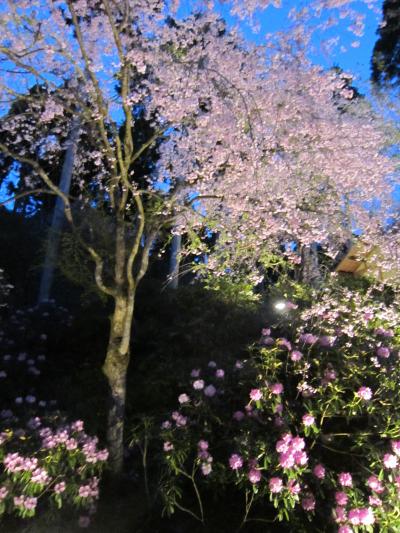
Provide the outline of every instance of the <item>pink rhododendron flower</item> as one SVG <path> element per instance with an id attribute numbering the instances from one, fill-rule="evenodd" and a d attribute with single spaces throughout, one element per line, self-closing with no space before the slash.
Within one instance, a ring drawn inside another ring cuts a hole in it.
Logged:
<path id="1" fill-rule="evenodd" d="M 348 518 L 351 524 L 354 525 L 360 525 L 361 523 L 360 518 L 359 509 L 351 509 L 348 514 Z"/>
<path id="2" fill-rule="evenodd" d="M 251 400 L 257 401 L 261 400 L 262 396 L 262 391 L 259 389 L 252 389 L 249 394 Z"/>
<path id="3" fill-rule="evenodd" d="M 188 419 L 188 418 L 182 415 L 179 415 L 176 419 L 176 425 L 177 427 L 181 427 L 186 426 Z"/>
<path id="4" fill-rule="evenodd" d="M 380 507 L 382 506 L 382 501 L 379 497 L 375 496 L 369 496 L 369 503 L 371 506 Z"/>
<path id="5" fill-rule="evenodd" d="M 292 453 L 288 451 L 289 452 L 284 452 L 280 454 L 279 459 L 279 463 L 282 468 L 287 469 L 291 468 L 293 467 L 295 463 L 295 459 L 293 454 Z"/>
<path id="6" fill-rule="evenodd" d="M 325 369 L 324 374 L 324 378 L 329 381 L 332 381 L 336 379 L 337 377 L 336 371 L 331 367 L 329 367 Z"/>
<path id="7" fill-rule="evenodd" d="M 352 487 L 352 477 L 350 473 L 346 472 L 343 472 L 339 474 L 338 478 L 339 482 L 342 487 Z"/>
<path id="8" fill-rule="evenodd" d="M 278 340 L 278 344 L 280 347 L 284 347 L 289 351 L 291 351 L 292 347 L 291 343 L 286 338 L 282 338 Z"/>
<path id="9" fill-rule="evenodd" d="M 205 384 L 204 381 L 205 380 L 197 380 L 193 382 L 193 388 L 196 390 L 201 390 L 203 389 Z"/>
<path id="10" fill-rule="evenodd" d="M 347 514 L 345 508 L 341 506 L 337 506 L 334 510 L 334 514 L 336 522 L 341 523 L 345 522 L 347 519 Z"/>
<path id="11" fill-rule="evenodd" d="M 378 477 L 374 476 L 370 476 L 367 481 L 367 484 L 370 489 L 375 492 L 379 494 L 383 492 L 384 492 L 384 488 L 381 482 Z"/>
<path id="12" fill-rule="evenodd" d="M 390 350 L 388 347 L 384 347 L 382 346 L 377 349 L 377 355 L 382 358 L 388 358 L 390 355 Z"/>
<path id="13" fill-rule="evenodd" d="M 180 404 L 188 403 L 190 400 L 189 396 L 186 394 L 184 393 L 179 395 L 178 400 Z"/>
<path id="14" fill-rule="evenodd" d="M 308 497 L 303 498 L 301 502 L 301 504 L 302 508 L 306 511 L 313 511 L 315 508 L 315 499 L 313 495 L 310 494 L 306 496 Z"/>
<path id="15" fill-rule="evenodd" d="M 208 476 L 211 473 L 212 469 L 212 464 L 210 463 L 205 463 L 201 464 L 201 469 L 202 473 L 204 476 Z"/>
<path id="16" fill-rule="evenodd" d="M 66 483 L 64 482 L 60 482 L 56 484 L 53 489 L 56 494 L 59 494 L 65 491 L 66 487 Z"/>
<path id="17" fill-rule="evenodd" d="M 297 362 L 301 360 L 303 356 L 302 352 L 298 351 L 299 350 L 295 350 L 291 352 L 289 356 L 290 358 L 293 362 Z"/>
<path id="18" fill-rule="evenodd" d="M 232 454 L 230 458 L 229 459 L 229 464 L 232 470 L 236 470 L 240 469 L 243 465 L 243 461 L 242 457 L 238 454 Z"/>
<path id="19" fill-rule="evenodd" d="M 356 393 L 358 397 L 366 401 L 367 401 L 371 400 L 372 396 L 372 392 L 370 388 L 368 387 L 363 386 L 358 389 L 357 393 Z"/>
<path id="20" fill-rule="evenodd" d="M 301 488 L 299 483 L 294 480 L 289 480 L 287 487 L 289 492 L 293 495 L 296 495 L 300 493 L 301 492 Z"/>
<path id="21" fill-rule="evenodd" d="M 277 442 L 275 448 L 278 453 L 283 453 L 288 451 L 289 449 L 289 442 L 286 440 L 282 439 L 278 441 Z"/>
<path id="22" fill-rule="evenodd" d="M 248 478 L 251 483 L 255 484 L 260 482 L 262 476 L 261 475 L 261 471 L 257 469 L 253 468 L 251 468 L 248 474 Z"/>
<path id="23" fill-rule="evenodd" d="M 308 462 L 308 457 L 306 452 L 302 451 L 298 451 L 294 452 L 294 457 L 296 465 L 303 466 L 305 466 Z"/>
<path id="24" fill-rule="evenodd" d="M 267 346 L 270 346 L 274 344 L 275 342 L 274 338 L 270 337 L 266 336 L 268 337 L 263 337 L 261 342 L 263 342 L 261 343 Z"/>
<path id="25" fill-rule="evenodd" d="M 81 420 L 77 420 L 71 424 L 71 430 L 77 432 L 79 432 L 83 431 L 84 427 L 84 422 Z"/>
<path id="26" fill-rule="evenodd" d="M 224 370 L 222 369 L 217 369 L 215 375 L 216 377 L 220 379 L 224 378 L 225 374 Z"/>
<path id="27" fill-rule="evenodd" d="M 305 414 L 302 418 L 302 422 L 304 426 L 308 427 L 314 424 L 315 420 L 314 416 L 310 414 Z"/>
<path id="28" fill-rule="evenodd" d="M 212 385 L 207 385 L 209 386 L 205 387 L 204 392 L 205 396 L 210 397 L 211 397 L 215 396 L 216 392 L 216 388 Z"/>
<path id="29" fill-rule="evenodd" d="M 200 369 L 192 369 L 191 373 L 191 377 L 196 378 L 200 376 Z"/>
<path id="30" fill-rule="evenodd" d="M 385 467 L 389 469 L 393 469 L 397 467 L 398 461 L 397 457 L 395 455 L 386 453 L 384 456 L 383 461 Z"/>
<path id="31" fill-rule="evenodd" d="M 245 414 L 241 411 L 237 411 L 233 414 L 233 418 L 237 421 L 240 421 L 244 419 L 245 418 Z"/>
<path id="32" fill-rule="evenodd" d="M 321 347 L 331 347 L 333 343 L 333 339 L 331 337 L 327 336 L 324 335 L 319 338 L 319 343 Z"/>
<path id="33" fill-rule="evenodd" d="M 271 493 L 279 493 L 282 491 L 283 487 L 283 482 L 281 478 L 277 477 L 274 477 L 269 480 L 269 489 Z"/>
<path id="34" fill-rule="evenodd" d="M 318 337 L 310 333 L 305 333 L 299 336 L 301 337 L 299 338 L 300 342 L 311 345 L 316 343 L 318 341 Z"/>
<path id="35" fill-rule="evenodd" d="M 396 455 L 400 456 L 400 440 L 394 441 L 396 440 L 392 440 L 391 443 L 392 450 Z"/>
<path id="36" fill-rule="evenodd" d="M 198 453 L 198 458 L 205 461 L 206 460 L 209 458 L 209 454 L 208 451 L 204 450 L 205 451 L 199 450 Z"/>
<path id="37" fill-rule="evenodd" d="M 375 523 L 375 519 L 372 508 L 368 507 L 369 508 L 358 508 L 350 510 L 348 514 L 348 518 L 351 524 L 356 526 L 361 525 L 369 526 Z"/>
<path id="38" fill-rule="evenodd" d="M 313 472 L 314 476 L 318 478 L 319 479 L 324 479 L 325 477 L 325 468 L 322 464 L 318 464 L 314 467 Z"/>
<path id="39" fill-rule="evenodd" d="M 263 328 L 262 331 L 262 335 L 265 336 L 270 336 L 271 333 L 271 329 L 269 328 Z"/>
<path id="40" fill-rule="evenodd" d="M 168 441 L 166 441 L 165 443 L 164 441 L 163 448 L 165 452 L 168 452 L 174 449 L 174 447 L 172 443 Z"/>
<path id="41" fill-rule="evenodd" d="M 359 515 L 360 523 L 365 526 L 373 525 L 375 522 L 375 517 L 373 511 L 371 507 L 367 507 L 369 508 L 363 508 L 359 509 Z"/>
<path id="42" fill-rule="evenodd" d="M 270 385 L 270 390 L 272 394 L 280 395 L 283 391 L 283 385 L 280 383 L 277 383 Z"/>
<path id="43" fill-rule="evenodd" d="M 340 526 L 338 530 L 338 533 L 353 533 L 353 529 L 350 526 L 346 525 L 342 525 L 344 526 Z"/>
<path id="44" fill-rule="evenodd" d="M 203 439 L 198 442 L 198 448 L 203 451 L 204 451 L 208 450 L 209 446 L 209 443 Z"/>
<path id="45" fill-rule="evenodd" d="M 304 449 L 305 447 L 305 442 L 303 438 L 296 436 L 297 437 L 293 437 L 290 441 L 290 445 L 293 449 L 295 451 L 300 451 Z"/>

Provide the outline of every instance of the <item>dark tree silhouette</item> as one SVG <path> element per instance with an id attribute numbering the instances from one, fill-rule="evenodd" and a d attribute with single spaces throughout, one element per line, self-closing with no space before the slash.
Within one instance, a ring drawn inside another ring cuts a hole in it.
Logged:
<path id="1" fill-rule="evenodd" d="M 382 24 L 378 32 L 379 37 L 374 48 L 371 60 L 372 78 L 373 82 L 379 85 L 400 86 L 400 0 L 384 0 L 383 5 L 383 11 Z"/>

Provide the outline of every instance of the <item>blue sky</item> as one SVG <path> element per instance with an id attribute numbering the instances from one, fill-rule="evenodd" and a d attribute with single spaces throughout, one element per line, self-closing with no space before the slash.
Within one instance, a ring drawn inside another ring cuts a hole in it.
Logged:
<path id="1" fill-rule="evenodd" d="M 357 37 L 348 30 L 349 21 L 345 19 L 339 21 L 339 25 L 321 34 L 315 34 L 312 44 L 316 51 L 310 51 L 310 57 L 313 61 L 327 68 L 337 65 L 346 71 L 355 74 L 357 81 L 357 85 L 361 88 L 367 87 L 370 75 L 370 60 L 373 48 L 377 37 L 376 33 L 381 17 L 382 2 L 380 0 L 375 6 L 379 12 L 374 12 L 367 8 L 364 2 L 356 0 L 351 3 L 351 8 L 365 15 L 365 31 L 363 37 Z M 264 43 L 266 34 L 285 30 L 288 26 L 288 14 L 291 8 L 301 5 L 307 5 L 308 1 L 302 2 L 298 0 L 282 0 L 282 7 L 278 9 L 271 7 L 264 12 L 257 15 L 257 20 L 260 24 L 260 32 L 255 35 L 249 28 L 241 23 L 241 29 L 247 38 L 259 43 Z M 339 35 L 340 41 L 335 52 L 327 55 L 323 49 L 323 40 Z M 229 14 L 228 9 L 223 6 L 220 10 L 225 19 L 232 24 L 236 23 Z M 329 14 L 334 16 L 338 16 L 338 10 L 331 10 Z M 328 15 L 324 14 L 318 22 L 328 19 Z M 355 48 L 352 45 L 355 41 L 359 41 L 359 47 Z"/>

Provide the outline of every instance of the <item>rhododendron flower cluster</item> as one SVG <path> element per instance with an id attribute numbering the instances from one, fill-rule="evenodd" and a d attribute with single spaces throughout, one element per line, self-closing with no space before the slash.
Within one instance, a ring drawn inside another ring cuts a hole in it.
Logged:
<path id="1" fill-rule="evenodd" d="M 308 458 L 307 454 L 304 450 L 305 446 L 305 442 L 303 438 L 297 436 L 293 437 L 290 433 L 284 435 L 276 444 L 276 450 L 279 454 L 279 463 L 282 468 L 289 469 L 298 466 L 305 466 L 308 462 Z"/>
<path id="2" fill-rule="evenodd" d="M 363 531 L 375 526 L 384 530 L 393 526 L 400 527 L 400 502 L 400 441 L 397 437 L 400 427 L 400 395 L 397 384 L 400 380 L 398 312 L 389 306 L 385 307 L 371 294 L 364 295 L 335 287 L 324 291 L 311 308 L 299 310 L 282 338 L 283 324 L 279 323 L 279 336 L 271 324 L 264 327 L 258 345 L 250 348 L 250 355 L 238 370 L 235 365 L 225 365 L 223 390 L 212 369 L 199 369 L 198 376 L 192 376 L 191 384 L 201 375 L 205 385 L 212 381 L 219 394 L 207 398 L 202 389 L 195 391 L 196 397 L 190 404 L 181 404 L 180 411 L 191 420 L 182 433 L 175 425 L 163 426 L 161 438 L 173 444 L 173 458 L 165 457 L 172 476 L 179 482 L 175 474 L 176 463 L 190 475 L 192 460 L 201 475 L 209 446 L 214 449 L 212 467 L 207 476 L 207 484 L 217 487 L 228 480 L 245 493 L 252 494 L 257 506 L 254 517 L 263 509 L 268 519 L 290 520 L 291 525 L 301 530 L 306 512 L 316 529 L 326 517 L 327 506 L 331 507 L 328 527 L 337 531 Z M 390 352 L 389 357 L 378 357 L 377 352 L 383 337 Z M 203 452 L 201 441 L 206 439 L 207 445 Z M 356 467 L 351 458 L 353 453 L 357 459 Z M 265 343 L 265 338 L 271 338 L 272 342 Z M 165 494 L 166 501 L 173 505 Z"/>
<path id="3" fill-rule="evenodd" d="M 39 499 L 48 499 L 59 507 L 66 503 L 77 505 L 88 505 L 99 498 L 99 478 L 108 457 L 108 451 L 97 447 L 98 439 L 87 435 L 84 431 L 83 422 L 77 421 L 70 424 L 61 424 L 57 427 L 46 426 L 41 427 L 45 421 L 36 416 L 28 422 L 25 429 L 10 430 L 4 431 L 0 449 L 2 455 L 3 473 L 0 477 L 0 501 L 5 502 L 10 512 L 16 511 L 19 516 L 24 517 L 34 516 Z M 25 453 L 12 451 L 18 444 L 18 449 L 24 449 L 24 443 L 29 443 Z M 25 440 L 18 438 L 22 431 Z M 78 503 L 77 497 L 85 500 Z"/>

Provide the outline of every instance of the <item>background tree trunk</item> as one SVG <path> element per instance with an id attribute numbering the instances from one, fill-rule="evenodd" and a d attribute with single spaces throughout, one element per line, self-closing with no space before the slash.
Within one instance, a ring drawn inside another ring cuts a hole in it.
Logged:
<path id="1" fill-rule="evenodd" d="M 65 207 L 63 199 L 58 196 L 55 205 L 46 250 L 46 254 L 41 276 L 38 299 L 38 304 L 50 299 L 51 289 L 53 283 L 60 233 L 65 217 L 64 211 Z M 79 137 L 80 123 L 80 118 L 75 118 L 72 123 L 71 130 L 67 142 L 67 146 L 61 174 L 59 188 L 64 194 L 69 195 L 76 151 Z"/>
<path id="2" fill-rule="evenodd" d="M 182 237 L 179 233 L 178 235 L 173 235 L 171 244 L 170 255 L 169 271 L 168 275 L 169 283 L 169 287 L 173 289 L 177 289 L 179 285 L 179 280 L 180 258 L 181 249 L 182 241 Z"/>
<path id="3" fill-rule="evenodd" d="M 321 271 L 319 263 L 318 252 L 318 247 L 317 243 L 313 243 L 308 246 L 303 246 L 301 254 L 302 258 L 301 274 L 300 278 L 302 282 L 316 288 L 319 286 L 322 280 L 321 277 Z"/>

